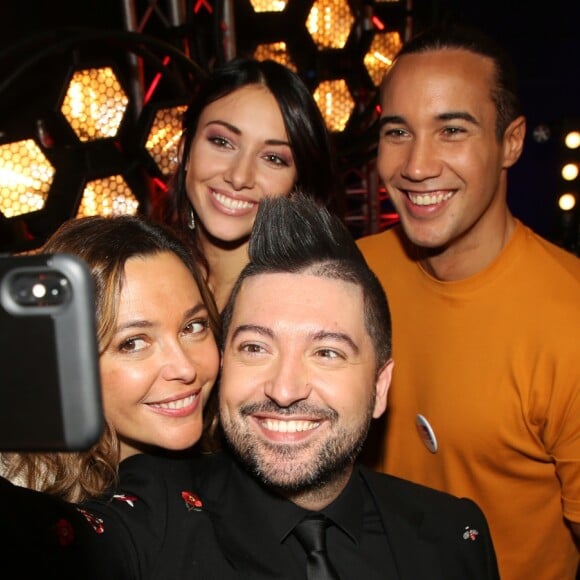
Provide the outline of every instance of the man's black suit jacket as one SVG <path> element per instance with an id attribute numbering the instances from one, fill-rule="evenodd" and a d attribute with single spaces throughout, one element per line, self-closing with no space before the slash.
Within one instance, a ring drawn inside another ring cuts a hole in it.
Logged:
<path id="1" fill-rule="evenodd" d="M 78 577 L 109 580 L 138 579 L 181 580 L 272 579 L 293 578 L 280 569 L 284 547 L 262 526 L 276 502 L 286 502 L 264 491 L 264 502 L 246 502 L 248 487 L 259 486 L 226 452 L 193 459 L 171 459 L 142 455 L 133 456 L 121 463 L 120 486 L 104 500 L 87 502 L 80 511 L 50 499 L 50 530 L 61 534 L 68 529 L 68 542 L 53 542 L 62 553 L 54 560 L 60 566 L 82 566 Z M 499 576 L 491 537 L 484 515 L 475 503 L 383 474 L 373 473 L 360 465 L 360 473 L 371 492 L 379 511 L 401 580 L 497 580 Z M 7 518 L 18 517 L 19 528 L 26 527 L 19 505 L 25 500 L 36 506 L 27 510 L 26 519 L 45 510 L 45 498 L 31 492 L 12 494 L 17 501 L 9 501 L 3 487 L 0 510 Z M 236 548 L 235 541 L 240 529 L 249 535 L 251 550 L 242 552 Z M 59 577 L 46 566 L 29 559 L 25 566 L 42 568 L 46 578 Z M 62 567 L 60 577 L 68 577 L 68 572 Z M 45 546 L 47 533 L 45 528 L 41 540 Z M 27 541 L 32 549 L 35 540 L 30 536 Z M 67 551 L 74 555 L 74 560 L 67 561 Z M 354 569 L 351 579 L 360 580 Z M 19 544 L 16 537 L 11 544 Z"/>

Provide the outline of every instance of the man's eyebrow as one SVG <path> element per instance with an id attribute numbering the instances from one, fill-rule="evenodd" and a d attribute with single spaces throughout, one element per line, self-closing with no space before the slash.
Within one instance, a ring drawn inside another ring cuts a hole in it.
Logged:
<path id="1" fill-rule="evenodd" d="M 354 342 L 348 334 L 340 332 L 318 331 L 320 332 L 315 333 L 313 337 L 316 340 L 321 340 L 330 339 L 335 340 L 340 342 L 344 342 L 348 344 L 357 355 L 361 351 L 355 342 Z"/>
<path id="2" fill-rule="evenodd" d="M 479 121 L 471 114 L 465 111 L 451 111 L 437 115 L 437 119 L 444 121 L 461 120 L 471 123 L 475 125 L 480 125 Z"/>
<path id="3" fill-rule="evenodd" d="M 436 120 L 445 121 L 462 120 L 476 125 L 480 124 L 474 116 L 465 111 L 450 111 L 436 115 Z M 379 123 L 379 129 L 388 124 L 406 124 L 406 121 L 404 117 L 397 115 L 386 115 L 381 117 Z"/>
<path id="4" fill-rule="evenodd" d="M 340 332 L 333 332 L 321 330 L 313 334 L 312 338 L 317 341 L 322 341 L 326 339 L 329 339 L 348 344 L 353 351 L 358 354 L 360 350 L 358 346 L 348 334 Z M 247 332 L 253 332 L 269 338 L 274 338 L 274 332 L 269 328 L 253 324 L 242 324 L 234 329 L 231 336 L 231 340 L 233 340 L 240 334 Z"/>
<path id="5" fill-rule="evenodd" d="M 397 115 L 387 115 L 382 117 L 381 117 L 379 121 L 379 129 L 383 127 L 384 125 L 389 124 L 404 124 L 405 122 L 405 118 Z"/>
<path id="6" fill-rule="evenodd" d="M 232 340 L 236 338 L 240 334 L 244 332 L 253 332 L 273 339 L 274 334 L 272 330 L 266 327 L 260 325 L 252 324 L 243 324 L 236 327 L 233 331 L 231 337 Z"/>

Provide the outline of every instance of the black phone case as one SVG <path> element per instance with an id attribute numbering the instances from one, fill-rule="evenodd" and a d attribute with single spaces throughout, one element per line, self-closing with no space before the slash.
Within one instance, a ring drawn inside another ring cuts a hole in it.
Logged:
<path id="1" fill-rule="evenodd" d="M 79 257 L 66 254 L 0 255 L 0 392 L 2 403 L 0 407 L 0 451 L 71 451 L 88 449 L 102 434 L 103 423 L 94 304 L 93 282 L 87 266 Z"/>

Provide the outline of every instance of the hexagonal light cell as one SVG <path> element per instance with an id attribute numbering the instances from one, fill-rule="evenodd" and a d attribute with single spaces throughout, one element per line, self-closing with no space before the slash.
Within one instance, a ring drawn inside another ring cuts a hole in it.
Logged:
<path id="1" fill-rule="evenodd" d="M 157 111 L 154 117 L 145 146 L 146 149 L 156 163 L 163 175 L 168 176 L 172 175 L 177 169 L 179 160 L 179 144 L 182 133 L 182 119 L 187 107 L 184 105 L 180 106 L 162 108 Z"/>
<path id="2" fill-rule="evenodd" d="M 287 0 L 250 0 L 251 5 L 256 13 L 263 12 L 280 12 L 284 10 L 287 4 Z"/>
<path id="3" fill-rule="evenodd" d="M 41 210 L 45 205 L 53 180 L 55 169 L 46 158 L 41 150 L 31 138 L 21 141 L 0 145 L 0 210 L 6 218 L 14 217 Z"/>
<path id="4" fill-rule="evenodd" d="M 111 67 L 102 67 L 82 70 L 75 72 L 69 84 L 60 110 L 82 143 L 103 138 L 115 137 L 117 133 L 129 101 Z"/>
<path id="5" fill-rule="evenodd" d="M 125 181 L 120 175 L 112 176 L 92 181 L 86 185 L 78 212 L 76 217 L 80 217 L 96 215 L 111 216 L 127 214 L 134 215 L 137 213 L 139 205 L 138 201 Z"/>
<path id="6" fill-rule="evenodd" d="M 386 33 L 376 33 L 373 39 L 370 47 L 364 58 L 364 64 L 369 74 L 374 85 L 379 86 L 385 73 L 391 65 L 396 54 L 402 47 L 402 41 L 399 33 L 395 31 Z"/>
<path id="7" fill-rule="evenodd" d="M 254 58 L 261 61 L 269 59 L 273 60 L 296 72 L 297 72 L 297 68 L 287 51 L 286 42 L 274 42 L 276 43 L 262 44 L 257 46 L 254 52 Z"/>
<path id="8" fill-rule="evenodd" d="M 314 93 L 314 97 L 330 131 L 336 132 L 340 132 L 344 130 L 354 108 L 355 104 L 347 85 L 343 79 L 340 80 L 324 81 L 319 84 Z"/>
<path id="9" fill-rule="evenodd" d="M 306 26 L 314 41 L 319 49 L 325 49 L 329 48 L 342 49 L 345 45 L 355 20 L 347 0 L 316 0 L 313 5 L 308 15 L 307 19 Z"/>

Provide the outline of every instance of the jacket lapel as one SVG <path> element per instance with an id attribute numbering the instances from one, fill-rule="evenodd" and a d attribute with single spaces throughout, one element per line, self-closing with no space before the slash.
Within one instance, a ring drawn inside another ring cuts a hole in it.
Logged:
<path id="1" fill-rule="evenodd" d="M 376 502 L 400 578 L 445 578 L 440 568 L 441 561 L 436 548 L 437 528 L 429 520 L 428 514 L 413 502 L 413 496 L 405 491 L 405 483 L 395 478 L 375 473 L 365 468 L 361 468 L 361 473 L 369 488 Z"/>

